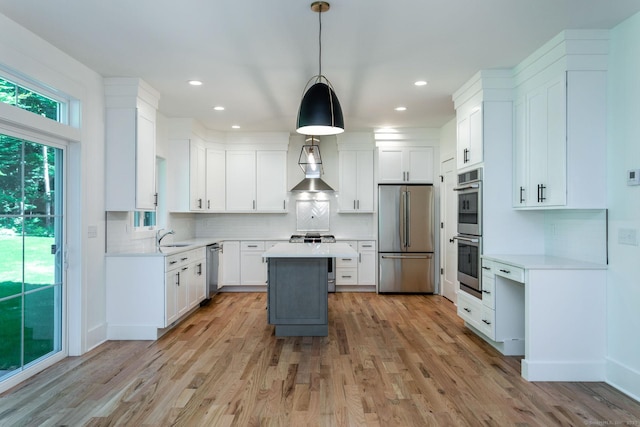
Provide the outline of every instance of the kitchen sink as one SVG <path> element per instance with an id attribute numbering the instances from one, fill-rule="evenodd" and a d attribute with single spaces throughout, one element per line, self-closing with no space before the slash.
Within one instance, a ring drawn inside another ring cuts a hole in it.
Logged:
<path id="1" fill-rule="evenodd" d="M 170 244 L 162 245 L 159 247 L 172 248 L 177 248 L 190 246 L 192 244 L 186 243 L 176 243 L 174 244 Z"/>

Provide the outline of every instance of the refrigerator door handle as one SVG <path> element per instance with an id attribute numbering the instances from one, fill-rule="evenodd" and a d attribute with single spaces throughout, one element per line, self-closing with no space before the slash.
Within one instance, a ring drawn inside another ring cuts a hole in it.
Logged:
<path id="1" fill-rule="evenodd" d="M 410 191 L 406 191 L 406 208 L 405 213 L 406 217 L 405 221 L 406 225 L 406 239 L 405 239 L 407 247 L 411 247 L 411 195 Z"/>
<path id="2" fill-rule="evenodd" d="M 402 191 L 401 216 L 400 216 L 402 223 L 402 240 L 401 244 L 404 249 L 407 245 L 407 227 L 406 223 L 407 219 L 407 213 L 406 209 L 407 203 L 406 204 L 407 196 L 407 191 Z"/>
<path id="3" fill-rule="evenodd" d="M 412 255 L 402 256 L 382 255 L 381 258 L 384 259 L 431 259 L 433 255 L 427 254 L 429 255 Z"/>

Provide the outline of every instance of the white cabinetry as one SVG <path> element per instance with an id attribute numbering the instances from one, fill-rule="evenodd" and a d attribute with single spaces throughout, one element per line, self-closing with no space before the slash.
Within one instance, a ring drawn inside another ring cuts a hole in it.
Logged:
<path id="1" fill-rule="evenodd" d="M 565 39 L 556 39 L 531 56 L 537 60 L 527 60 L 517 74 L 518 79 L 516 87 L 513 198 L 513 206 L 517 208 L 553 208 L 600 209 L 606 207 L 606 85 L 606 42 L 590 36 L 589 40 L 581 40 L 572 36 Z"/>
<path id="2" fill-rule="evenodd" d="M 377 258 L 376 245 L 375 241 L 358 241 L 358 251 L 359 255 L 358 266 L 358 285 L 368 285 L 375 286 L 376 282 L 376 260 Z"/>
<path id="3" fill-rule="evenodd" d="M 224 241 L 222 244 L 222 248 L 219 255 L 220 275 L 220 282 L 219 287 L 240 285 L 240 241 Z"/>
<path id="4" fill-rule="evenodd" d="M 372 290 L 376 283 L 376 261 L 377 255 L 375 241 L 342 241 L 350 246 L 359 253 L 356 257 L 342 257 L 336 258 L 336 286 L 349 286 L 349 292 L 355 289 L 362 290 Z"/>
<path id="5" fill-rule="evenodd" d="M 462 169 L 480 164 L 483 160 L 483 114 L 481 102 L 470 102 L 456 109 L 457 125 L 457 165 L 458 169 Z"/>
<path id="6" fill-rule="evenodd" d="M 221 212 L 225 210 L 225 154 L 224 150 L 211 148 L 206 148 L 206 172 L 205 176 L 206 186 L 206 203 L 205 210 L 213 212 Z"/>
<path id="7" fill-rule="evenodd" d="M 265 241 L 242 241 L 240 248 L 240 264 L 241 268 L 240 281 L 240 285 L 247 286 L 265 286 L 267 279 L 267 265 L 262 256 L 265 251 Z"/>
<path id="8" fill-rule="evenodd" d="M 369 213 L 374 211 L 374 195 L 373 150 L 364 151 L 354 150 L 343 150 L 339 152 L 339 208 L 340 212 L 365 212 Z"/>
<path id="9" fill-rule="evenodd" d="M 433 183 L 434 171 L 434 156 L 432 147 L 378 147 L 378 183 Z"/>
<path id="10" fill-rule="evenodd" d="M 156 148 L 156 111 L 160 94 L 140 79 L 128 78 L 106 78 L 105 83 L 106 121 L 106 210 L 112 211 L 155 210 L 157 201 L 156 196 L 155 152 Z"/>
<path id="11" fill-rule="evenodd" d="M 110 340 L 155 340 L 162 334 L 164 329 L 171 326 L 182 317 L 197 307 L 200 302 L 206 298 L 206 276 L 205 247 L 176 253 L 165 257 L 161 254 L 139 255 L 110 255 L 106 257 L 106 277 L 107 335 Z"/>
<path id="12" fill-rule="evenodd" d="M 287 155 L 286 151 L 263 151 L 259 150 L 241 151 L 230 150 L 226 152 L 226 210 L 236 212 L 285 212 L 287 195 L 286 184 L 286 174 L 287 168 L 286 161 Z"/>

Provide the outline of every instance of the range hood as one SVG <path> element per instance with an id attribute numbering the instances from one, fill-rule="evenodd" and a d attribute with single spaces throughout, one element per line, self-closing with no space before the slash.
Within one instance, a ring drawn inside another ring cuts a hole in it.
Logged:
<path id="1" fill-rule="evenodd" d="M 291 189 L 291 192 L 333 192 L 334 190 L 325 182 L 321 178 L 317 177 L 312 177 L 306 176 L 303 180 Z"/>

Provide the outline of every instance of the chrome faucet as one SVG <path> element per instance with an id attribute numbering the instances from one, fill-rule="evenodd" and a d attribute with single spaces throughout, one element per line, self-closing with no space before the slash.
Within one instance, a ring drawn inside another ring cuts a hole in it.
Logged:
<path id="1" fill-rule="evenodd" d="M 170 234 L 175 234 L 175 232 L 171 229 L 164 233 L 160 233 L 165 229 L 159 229 L 158 231 L 157 229 L 156 235 L 157 247 L 160 247 L 162 239 L 165 237 Z"/>

